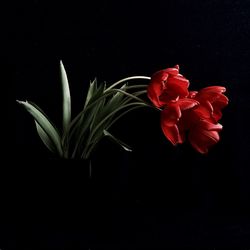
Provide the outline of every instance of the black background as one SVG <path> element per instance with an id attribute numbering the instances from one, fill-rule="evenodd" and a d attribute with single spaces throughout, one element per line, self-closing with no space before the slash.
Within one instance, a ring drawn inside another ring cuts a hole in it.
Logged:
<path id="1" fill-rule="evenodd" d="M 32 118 L 19 106 L 15 106 L 15 114 L 16 148 L 13 158 L 18 161 L 3 178 L 5 186 L 0 192 L 6 199 L 1 226 L 0 249 L 20 248 L 33 249 L 131 249 L 185 247 L 205 247 L 209 249 L 225 246 L 250 247 L 249 200 L 250 188 L 248 115 L 250 110 L 249 98 L 250 38 L 250 1 L 217 1 L 213 0 L 197 1 L 155 1 L 130 3 L 126 1 L 90 1 L 47 3 L 37 0 L 24 4 L 15 4 L 12 9 L 13 17 L 8 35 L 10 48 L 8 57 L 11 68 L 11 78 L 15 85 L 15 99 L 33 101 L 44 109 L 57 125 L 61 120 L 61 93 L 59 77 L 59 59 L 63 60 L 70 83 L 74 114 L 81 109 L 89 81 L 97 77 L 99 81 L 110 83 L 131 75 L 150 75 L 158 70 L 179 64 L 181 73 L 191 81 L 190 89 L 198 89 L 211 85 L 224 85 L 231 103 L 223 112 L 221 140 L 205 157 L 194 151 L 188 143 L 174 148 L 164 137 L 159 127 L 159 114 L 151 110 L 140 110 L 130 114 L 119 122 L 113 129 L 114 133 L 134 148 L 132 153 L 125 152 L 108 141 L 102 141 L 93 156 L 93 179 L 89 181 L 83 163 L 51 160 L 52 156 L 42 144 L 37 136 Z"/>

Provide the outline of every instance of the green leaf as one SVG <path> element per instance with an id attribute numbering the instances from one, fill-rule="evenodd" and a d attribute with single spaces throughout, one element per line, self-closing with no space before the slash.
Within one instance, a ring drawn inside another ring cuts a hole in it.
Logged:
<path id="1" fill-rule="evenodd" d="M 60 62 L 60 70 L 62 89 L 62 100 L 63 118 L 63 128 L 64 132 L 66 132 L 71 120 L 71 99 L 69 85 L 67 75 L 63 64 L 61 60 Z"/>
<path id="2" fill-rule="evenodd" d="M 54 153 L 56 150 L 53 142 L 49 137 L 47 134 L 42 128 L 36 121 L 35 119 L 35 123 L 37 130 L 37 131 L 41 139 L 45 145 L 50 151 Z"/>
<path id="3" fill-rule="evenodd" d="M 91 129 L 97 124 L 101 121 L 109 114 L 114 111 L 117 107 L 121 106 L 123 101 L 126 97 L 123 93 L 118 92 L 115 90 L 111 92 L 115 92 L 110 96 L 108 96 L 101 102 L 99 103 L 100 107 L 93 120 L 92 124 Z M 121 89 L 124 89 L 126 86 L 126 84 L 122 86 Z M 110 120 L 112 120 L 112 117 L 110 117 Z"/>
<path id="4" fill-rule="evenodd" d="M 107 136 L 113 141 L 118 144 L 125 150 L 131 152 L 132 150 L 129 146 L 120 140 L 115 137 L 106 130 L 103 131 L 103 132 L 105 136 Z"/>
<path id="5" fill-rule="evenodd" d="M 99 110 L 102 109 L 103 105 L 105 101 L 105 98 L 101 98 L 102 95 L 105 88 L 105 84 L 101 84 L 98 88 L 96 85 L 96 80 L 93 86 L 95 85 L 94 90 L 95 88 L 95 91 L 90 98 L 84 112 L 82 113 L 77 126 L 79 127 L 80 131 L 77 132 L 81 133 L 79 135 L 79 140 L 82 137 L 87 129 L 91 129 L 93 123 L 97 114 L 98 114 Z M 91 106 L 91 105 L 94 101 L 95 103 L 95 105 Z M 91 107 L 91 108 L 88 107 L 92 106 Z"/>
<path id="6" fill-rule="evenodd" d="M 27 102 L 20 101 L 16 101 L 20 104 L 32 115 L 35 120 L 40 126 L 54 144 L 56 149 L 60 156 L 64 155 L 63 154 L 63 153 L 60 136 L 59 135 L 56 129 L 45 115 L 37 108 L 33 105 L 26 101 Z"/>
<path id="7" fill-rule="evenodd" d="M 88 104 L 94 93 L 96 92 L 97 88 L 97 80 L 96 78 L 91 82 L 90 83 L 90 84 L 87 95 L 84 107 L 85 108 Z"/>
<path id="8" fill-rule="evenodd" d="M 95 123 L 96 117 L 100 112 L 104 104 L 105 100 L 105 98 L 100 98 L 103 94 L 104 89 L 105 91 L 105 84 L 101 84 L 98 88 L 96 85 L 96 79 L 89 88 L 92 88 L 96 90 L 91 94 L 91 96 L 86 105 L 84 111 L 81 115 L 75 126 L 74 132 L 77 136 L 77 137 L 74 150 L 72 156 L 75 157 L 77 153 L 77 152 L 81 151 L 81 147 L 82 148 L 84 143 L 83 143 L 87 138 Z M 95 105 L 91 105 L 91 104 L 95 102 Z M 72 134 L 70 134 L 71 138 Z"/>
<path id="9" fill-rule="evenodd" d="M 127 96 L 120 92 L 115 92 L 114 94 L 109 101 L 105 106 L 104 110 L 103 111 L 104 118 L 106 115 L 106 114 L 111 112 L 122 104 L 123 101 L 126 97 Z M 120 89 L 122 90 L 126 88 L 127 84 L 123 85 Z"/>
<path id="10" fill-rule="evenodd" d="M 110 113 L 95 126 L 92 131 L 91 131 L 85 146 L 86 146 L 84 151 L 82 154 L 82 155 L 86 155 L 88 156 L 91 152 L 96 143 L 100 140 L 103 134 L 103 132 L 109 125 L 112 121 L 110 118 L 123 109 L 128 108 L 129 108 L 132 106 L 136 106 L 138 107 L 143 106 L 147 106 L 147 104 L 140 102 L 134 102 L 116 108 L 115 110 Z M 88 148 L 89 146 L 89 149 L 86 148 Z"/>
<path id="11" fill-rule="evenodd" d="M 93 101 L 91 99 L 91 104 L 92 102 L 96 100 L 99 99 L 95 106 L 94 105 L 91 111 L 92 115 L 92 120 L 90 126 L 90 130 L 92 130 L 92 129 L 95 125 L 98 120 L 98 119 L 102 113 L 104 108 L 105 108 L 104 106 L 107 98 L 98 99 L 102 96 L 105 89 L 106 84 L 101 84 L 98 90 L 97 89 L 97 94 L 93 97 Z"/>

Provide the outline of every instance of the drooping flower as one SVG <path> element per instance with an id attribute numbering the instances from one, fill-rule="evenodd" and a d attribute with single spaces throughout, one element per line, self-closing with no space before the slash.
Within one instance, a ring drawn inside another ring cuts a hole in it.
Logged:
<path id="1" fill-rule="evenodd" d="M 203 119 L 198 121 L 194 124 L 194 126 L 189 129 L 188 138 L 191 144 L 198 152 L 203 153 L 207 153 L 210 147 L 214 145 L 220 140 L 219 133 L 222 129 L 222 125 L 218 123 L 216 124 L 211 123 L 207 120 Z"/>
<path id="2" fill-rule="evenodd" d="M 183 143 L 185 140 L 186 134 L 188 139 L 191 144 L 198 152 L 203 153 L 207 153 L 210 147 L 217 143 L 220 140 L 219 133 L 222 129 L 222 125 L 218 123 L 214 123 L 212 119 L 204 119 L 201 112 L 199 110 L 201 105 L 197 103 L 193 105 L 194 106 L 187 109 L 182 109 L 181 116 L 177 119 L 168 118 L 174 116 L 172 115 L 177 113 L 172 111 L 172 107 L 168 110 L 163 110 L 161 116 L 161 127 L 166 138 L 174 145 Z"/>
<path id="3" fill-rule="evenodd" d="M 179 67 L 177 64 L 176 66 L 172 68 L 168 68 L 164 70 L 159 71 L 153 74 L 152 78 L 151 76 L 151 81 L 149 85 L 147 90 L 148 96 L 149 98 L 156 107 L 160 108 L 166 106 L 169 101 L 173 101 L 178 99 L 187 97 L 189 93 L 188 90 L 189 82 L 183 75 L 179 74 Z"/>
<path id="4" fill-rule="evenodd" d="M 182 117 L 182 113 L 186 111 L 187 110 L 191 109 L 199 104 L 196 100 L 188 98 L 184 98 L 177 101 L 175 101 L 169 102 L 167 108 L 161 111 L 161 127 L 164 134 L 169 141 L 174 145 L 178 144 L 179 143 L 183 143 L 184 139 L 184 135 L 182 129 L 180 132 L 179 126 L 179 122 Z"/>
<path id="5" fill-rule="evenodd" d="M 213 119 L 214 122 L 218 122 L 218 120 L 220 120 L 222 116 L 222 112 L 221 111 L 228 103 L 228 98 L 223 94 L 226 90 L 226 88 L 225 87 L 217 86 L 209 86 L 211 87 L 206 87 L 202 89 L 198 92 L 192 92 L 189 94 L 190 98 L 193 98 L 198 101 L 201 105 L 197 108 L 196 112 L 200 112 L 201 116 L 207 119 Z"/>
<path id="6" fill-rule="evenodd" d="M 223 94 L 226 90 L 226 87 L 216 86 L 212 86 L 204 88 L 199 91 L 188 91 L 189 81 L 179 73 L 179 66 L 177 66 L 156 72 L 151 78 L 151 81 L 147 91 L 149 98 L 155 106 L 162 109 L 161 114 L 161 128 L 166 138 L 174 145 L 184 143 L 186 135 L 192 146 L 200 153 L 207 153 L 209 148 L 220 140 L 219 133 L 222 129 L 222 125 L 218 123 L 219 120 L 222 116 L 221 110 L 228 104 L 228 98 Z"/>

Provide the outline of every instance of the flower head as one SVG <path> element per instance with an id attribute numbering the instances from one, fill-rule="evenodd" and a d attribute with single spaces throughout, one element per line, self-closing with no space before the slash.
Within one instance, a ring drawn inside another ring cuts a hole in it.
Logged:
<path id="1" fill-rule="evenodd" d="M 228 104 L 228 98 L 223 94 L 226 90 L 226 87 L 216 86 L 212 86 L 204 88 L 199 91 L 188 91 L 189 81 L 181 75 L 179 73 L 179 66 L 175 66 L 174 68 L 158 71 L 152 76 L 150 84 L 148 88 L 148 97 L 157 108 L 162 108 L 161 115 L 161 128 L 166 138 L 174 145 L 183 143 L 187 137 L 193 147 L 200 153 L 207 153 L 209 148 L 220 140 L 219 133 L 222 129 L 222 125 L 218 123 L 219 120 L 222 116 L 221 110 Z"/>
<path id="2" fill-rule="evenodd" d="M 191 144 L 198 152 L 203 153 L 207 153 L 210 147 L 217 143 L 220 139 L 219 134 L 218 132 L 222 130 L 222 125 L 218 123 L 214 124 L 208 121 L 209 120 L 201 119 L 203 120 L 198 120 L 189 130 L 188 138 Z"/>
<path id="3" fill-rule="evenodd" d="M 188 96 L 188 90 L 189 82 L 183 75 L 179 74 L 179 67 L 177 64 L 174 68 L 169 68 L 159 71 L 152 75 L 150 85 L 149 83 L 148 90 L 148 96 L 149 98 L 155 106 L 159 108 L 167 105 L 169 101 L 177 100 L 179 98 L 183 98 Z"/>
<path id="4" fill-rule="evenodd" d="M 179 126 L 179 122 L 182 121 L 182 113 L 190 109 L 191 109 L 199 104 L 197 101 L 189 98 L 182 98 L 184 99 L 180 99 L 177 101 L 173 101 L 168 103 L 168 107 L 161 112 L 161 127 L 164 134 L 169 141 L 174 145 L 185 142 L 184 141 L 184 134 L 180 130 Z"/>
<path id="5" fill-rule="evenodd" d="M 202 89 L 198 92 L 194 92 L 190 94 L 191 97 L 200 102 L 200 104 L 201 104 L 196 112 L 200 112 L 201 116 L 207 119 L 213 119 L 214 122 L 218 122 L 219 118 L 220 120 L 222 116 L 222 114 L 221 110 L 228 104 L 228 98 L 223 94 L 226 90 L 226 88 L 225 87 L 217 86 L 209 86 L 211 87 L 206 87 Z"/>

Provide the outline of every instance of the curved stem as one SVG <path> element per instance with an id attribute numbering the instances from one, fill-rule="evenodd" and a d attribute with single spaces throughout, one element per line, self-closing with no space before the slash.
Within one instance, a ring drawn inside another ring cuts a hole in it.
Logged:
<path id="1" fill-rule="evenodd" d="M 147 104 L 143 99 L 139 98 L 136 96 L 120 89 L 114 89 L 114 90 L 123 94 L 126 95 L 132 99 L 134 99 L 146 104 Z M 143 94 L 148 92 L 145 90 L 141 91 L 140 90 L 140 94 Z"/>
<path id="2" fill-rule="evenodd" d="M 142 76 L 131 76 L 133 77 L 128 77 L 120 80 L 116 82 L 109 87 L 104 91 L 104 93 L 118 85 L 123 82 L 135 79 L 143 79 L 150 80 L 151 78 L 152 77 Z"/>
<path id="3" fill-rule="evenodd" d="M 148 85 L 144 85 L 140 84 L 142 85 L 138 85 L 128 86 L 125 87 L 121 90 L 125 90 L 137 88 L 143 88 L 147 89 Z"/>

